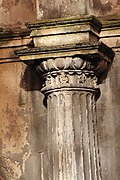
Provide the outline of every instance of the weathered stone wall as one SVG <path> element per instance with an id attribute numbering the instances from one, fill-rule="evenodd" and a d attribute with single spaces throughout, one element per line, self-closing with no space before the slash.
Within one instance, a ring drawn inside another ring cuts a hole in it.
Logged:
<path id="1" fill-rule="evenodd" d="M 45 0 L 40 0 L 40 9 L 42 12 L 42 18 L 50 18 L 61 17 L 71 15 L 69 16 L 84 14 L 93 14 L 97 16 L 102 16 L 111 15 L 119 13 L 120 7 L 120 1 L 118 0 L 64 0 L 52 0 L 50 5 L 49 1 Z"/>
<path id="2" fill-rule="evenodd" d="M 45 144 L 46 137 L 45 139 L 46 116 L 46 107 L 42 104 L 43 100 L 43 97 L 39 91 L 40 87 L 40 80 L 35 78 L 37 77 L 32 70 L 28 68 L 23 64 L 18 62 L 16 63 L 0 64 L 0 97 L 1 95 L 0 102 L 0 125 L 1 123 L 0 130 L 0 179 L 8 180 L 23 179 L 36 179 L 40 179 L 39 168 L 40 170 L 40 157 L 41 153 L 45 148 L 46 142 Z"/>
<path id="3" fill-rule="evenodd" d="M 101 163 L 103 180 L 105 179 L 106 180 L 111 179 L 109 180 L 116 179 L 116 180 L 120 179 L 120 173 L 119 169 L 120 169 L 119 155 L 120 151 L 119 152 L 120 147 L 119 138 L 119 131 L 120 125 L 119 121 L 120 113 L 120 96 L 119 92 L 120 88 L 120 75 L 119 71 L 120 63 L 119 59 L 120 57 L 120 35 L 119 37 L 120 31 L 120 27 L 119 20 L 116 21 L 114 20 L 110 21 L 105 21 L 107 22 L 106 24 L 103 20 L 103 28 L 101 34 L 101 41 L 102 41 L 109 46 L 112 47 L 115 52 L 115 55 L 114 60 L 107 77 L 106 81 L 101 85 L 100 86 L 101 91 L 101 95 L 98 101 L 97 107 L 98 119 L 99 142 L 100 146 Z"/>
<path id="4" fill-rule="evenodd" d="M 120 6 L 120 1 L 118 0 L 50 0 L 52 1 L 44 0 L 0 0 L 0 26 L 5 27 L 11 28 L 12 27 L 20 27 L 24 26 L 24 23 L 28 21 L 33 21 L 37 19 L 43 19 L 56 18 L 60 17 L 77 15 L 84 14 L 93 14 L 97 16 L 103 16 L 110 15 L 114 15 L 114 19 L 119 14 Z"/>
<path id="5" fill-rule="evenodd" d="M 30 21 L 35 20 L 36 16 L 36 7 L 35 0 L 8 0 L 10 1 L 6 0 L 0 0 L 0 23 L 3 28 L 3 26 L 6 27 L 11 28 L 11 25 L 17 27 L 21 27 L 25 22 L 29 20 Z"/>
<path id="6" fill-rule="evenodd" d="M 116 180 L 120 179 L 120 170 L 119 172 L 120 166 L 119 158 L 120 150 L 120 143 L 119 141 L 120 135 L 119 131 L 120 127 L 120 121 L 119 123 L 120 117 L 120 93 L 119 95 L 120 87 L 120 75 L 119 71 L 120 63 L 119 59 L 120 57 L 120 53 L 116 53 L 116 58 L 115 56 L 114 61 L 105 83 L 100 86 L 101 90 L 101 96 L 97 104 L 98 112 L 98 121 L 99 141 L 100 147 L 101 163 L 103 180 L 111 180 L 115 179 Z"/>

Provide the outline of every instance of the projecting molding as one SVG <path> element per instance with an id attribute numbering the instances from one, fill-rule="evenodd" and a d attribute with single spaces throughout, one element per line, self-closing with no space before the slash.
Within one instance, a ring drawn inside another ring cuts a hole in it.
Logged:
<path id="1" fill-rule="evenodd" d="M 102 24 L 102 30 L 100 34 L 100 37 L 103 42 L 108 45 L 109 45 L 109 47 L 113 48 L 115 51 L 119 49 L 120 47 L 120 19 L 116 19 L 112 18 L 113 19 L 106 19 L 108 20 L 103 19 L 102 22 L 103 26 Z"/>

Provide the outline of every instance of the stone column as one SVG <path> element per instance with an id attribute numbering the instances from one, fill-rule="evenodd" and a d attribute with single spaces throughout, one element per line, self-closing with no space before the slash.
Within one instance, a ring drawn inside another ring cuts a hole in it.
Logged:
<path id="1" fill-rule="evenodd" d="M 89 69 L 90 65 L 90 62 L 84 61 L 79 57 L 68 57 L 64 58 L 49 59 L 45 62 L 41 62 L 37 67 L 37 70 L 43 71 L 44 83 L 42 90 L 47 96 L 48 122 L 48 148 L 49 170 L 49 180 L 99 180 L 100 178 L 99 160 L 97 138 L 95 100 L 98 92 L 97 85 L 97 79 L 96 75 L 93 71 Z"/>
<path id="2" fill-rule="evenodd" d="M 93 17 L 86 17 L 82 19 L 77 17 L 77 18 L 60 19 L 31 24 L 28 27 L 33 29 L 31 36 L 33 38 L 34 48 L 22 50 L 16 52 L 22 61 L 34 67 L 42 76 L 44 82 L 41 90 L 47 98 L 47 107 L 48 111 L 47 122 L 47 136 L 48 142 L 47 146 L 48 164 L 48 176 L 47 180 L 101 180 L 100 170 L 99 151 L 97 132 L 96 105 L 96 99 L 98 98 L 99 94 L 98 84 L 105 78 L 111 64 L 114 54 L 111 49 L 102 43 L 98 42 L 101 23 Z"/>

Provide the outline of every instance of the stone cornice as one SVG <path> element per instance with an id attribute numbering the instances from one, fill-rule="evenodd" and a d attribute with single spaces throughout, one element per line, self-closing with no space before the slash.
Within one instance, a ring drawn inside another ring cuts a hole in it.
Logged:
<path id="1" fill-rule="evenodd" d="M 21 60 L 15 55 L 14 51 L 17 49 L 21 49 L 27 47 L 28 47 L 28 46 L 31 42 L 30 34 L 31 30 L 27 29 L 1 29 L 0 32 L 0 64 L 3 63 L 19 62 Z"/>
<path id="2" fill-rule="evenodd" d="M 31 23 L 26 23 L 26 25 L 28 28 L 33 30 L 34 29 L 48 28 L 56 26 L 60 26 L 73 25 L 80 24 L 78 25 L 82 24 L 82 25 L 86 24 L 91 25 L 96 28 L 99 33 L 101 30 L 101 22 L 93 16 L 72 16 L 74 17 L 69 17 L 63 18 L 53 19 L 38 21 Z"/>
<path id="3" fill-rule="evenodd" d="M 30 36 L 31 30 L 29 29 L 1 29 L 0 34 L 0 43 L 3 39 L 3 41 L 8 40 L 10 40 L 12 38 L 22 38 L 28 36 Z"/>
<path id="4" fill-rule="evenodd" d="M 55 58 L 60 57 L 71 56 L 78 55 L 81 57 L 89 59 L 94 59 L 92 60 L 98 59 L 96 60 L 104 59 L 110 62 L 112 62 L 112 60 L 114 56 L 114 52 L 107 46 L 103 43 L 102 42 L 98 42 L 98 43 L 91 45 L 93 44 L 81 44 L 69 46 L 59 46 L 55 48 L 49 47 L 32 48 L 28 48 L 16 51 L 15 52 L 19 57 L 20 55 L 21 60 L 26 61 L 26 63 L 31 61 L 36 60 L 36 64 L 37 62 L 37 60 L 54 57 Z"/>
<path id="5" fill-rule="evenodd" d="M 102 26 L 102 30 L 100 36 L 101 40 L 106 44 L 108 45 L 116 51 L 120 48 L 120 20 L 118 17 L 117 19 L 112 17 L 108 19 L 107 18 L 105 19 L 101 19 L 103 25 Z"/>
<path id="6" fill-rule="evenodd" d="M 42 47 L 40 48 L 46 47 L 44 48 L 50 47 L 52 48 L 53 46 L 53 49 L 59 46 L 70 46 L 74 44 L 95 44 L 99 39 L 99 35 L 101 28 L 102 25 L 101 24 L 94 16 L 89 16 L 91 17 L 85 16 L 84 17 L 78 16 L 80 17 L 76 17 L 68 18 L 52 20 L 42 21 L 27 25 L 33 28 L 30 36 L 32 37 L 34 43 L 34 47 Z"/>
<path id="7" fill-rule="evenodd" d="M 102 30 L 112 29 L 116 29 L 120 28 L 120 21 L 118 18 L 117 20 L 113 19 L 111 20 L 106 20 L 108 21 L 103 20 L 102 25 Z"/>
<path id="8" fill-rule="evenodd" d="M 104 37 L 111 37 L 120 36 L 120 20 L 118 19 L 114 19 L 110 20 L 103 20 L 102 23 L 102 27 L 101 36 Z"/>

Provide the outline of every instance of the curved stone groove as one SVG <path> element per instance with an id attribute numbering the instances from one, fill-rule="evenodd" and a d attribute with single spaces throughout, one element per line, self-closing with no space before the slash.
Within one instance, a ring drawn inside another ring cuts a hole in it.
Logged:
<path id="1" fill-rule="evenodd" d="M 75 152 L 76 164 L 77 180 L 80 176 L 82 180 L 84 179 L 84 174 L 83 159 L 83 145 L 82 143 L 83 139 L 82 135 L 83 133 L 81 123 L 81 113 L 80 102 L 81 104 L 79 97 L 81 94 L 81 92 L 79 96 L 79 93 L 75 92 L 74 92 L 72 96 L 72 112 L 73 120 L 74 136 Z"/>
<path id="2" fill-rule="evenodd" d="M 98 139 L 97 124 L 97 118 L 96 107 L 96 103 L 95 96 L 93 96 L 93 100 L 92 103 L 93 101 L 92 112 L 93 116 L 92 114 L 93 118 L 94 130 L 94 138 L 95 146 L 96 160 L 97 165 L 98 169 L 96 169 L 97 179 L 102 180 L 101 169 L 100 159 L 99 150 L 99 143 Z"/>
<path id="3" fill-rule="evenodd" d="M 95 141 L 94 126 L 92 111 L 93 101 L 93 94 L 90 94 L 90 93 L 86 95 L 87 104 L 88 114 L 88 121 L 89 137 L 89 143 L 90 155 L 90 159 L 91 163 L 90 161 L 91 171 L 92 173 L 91 174 L 92 178 L 90 179 L 97 179 L 97 175 L 96 173 L 98 168 L 97 165 L 97 158 L 95 152 L 96 146 Z"/>

